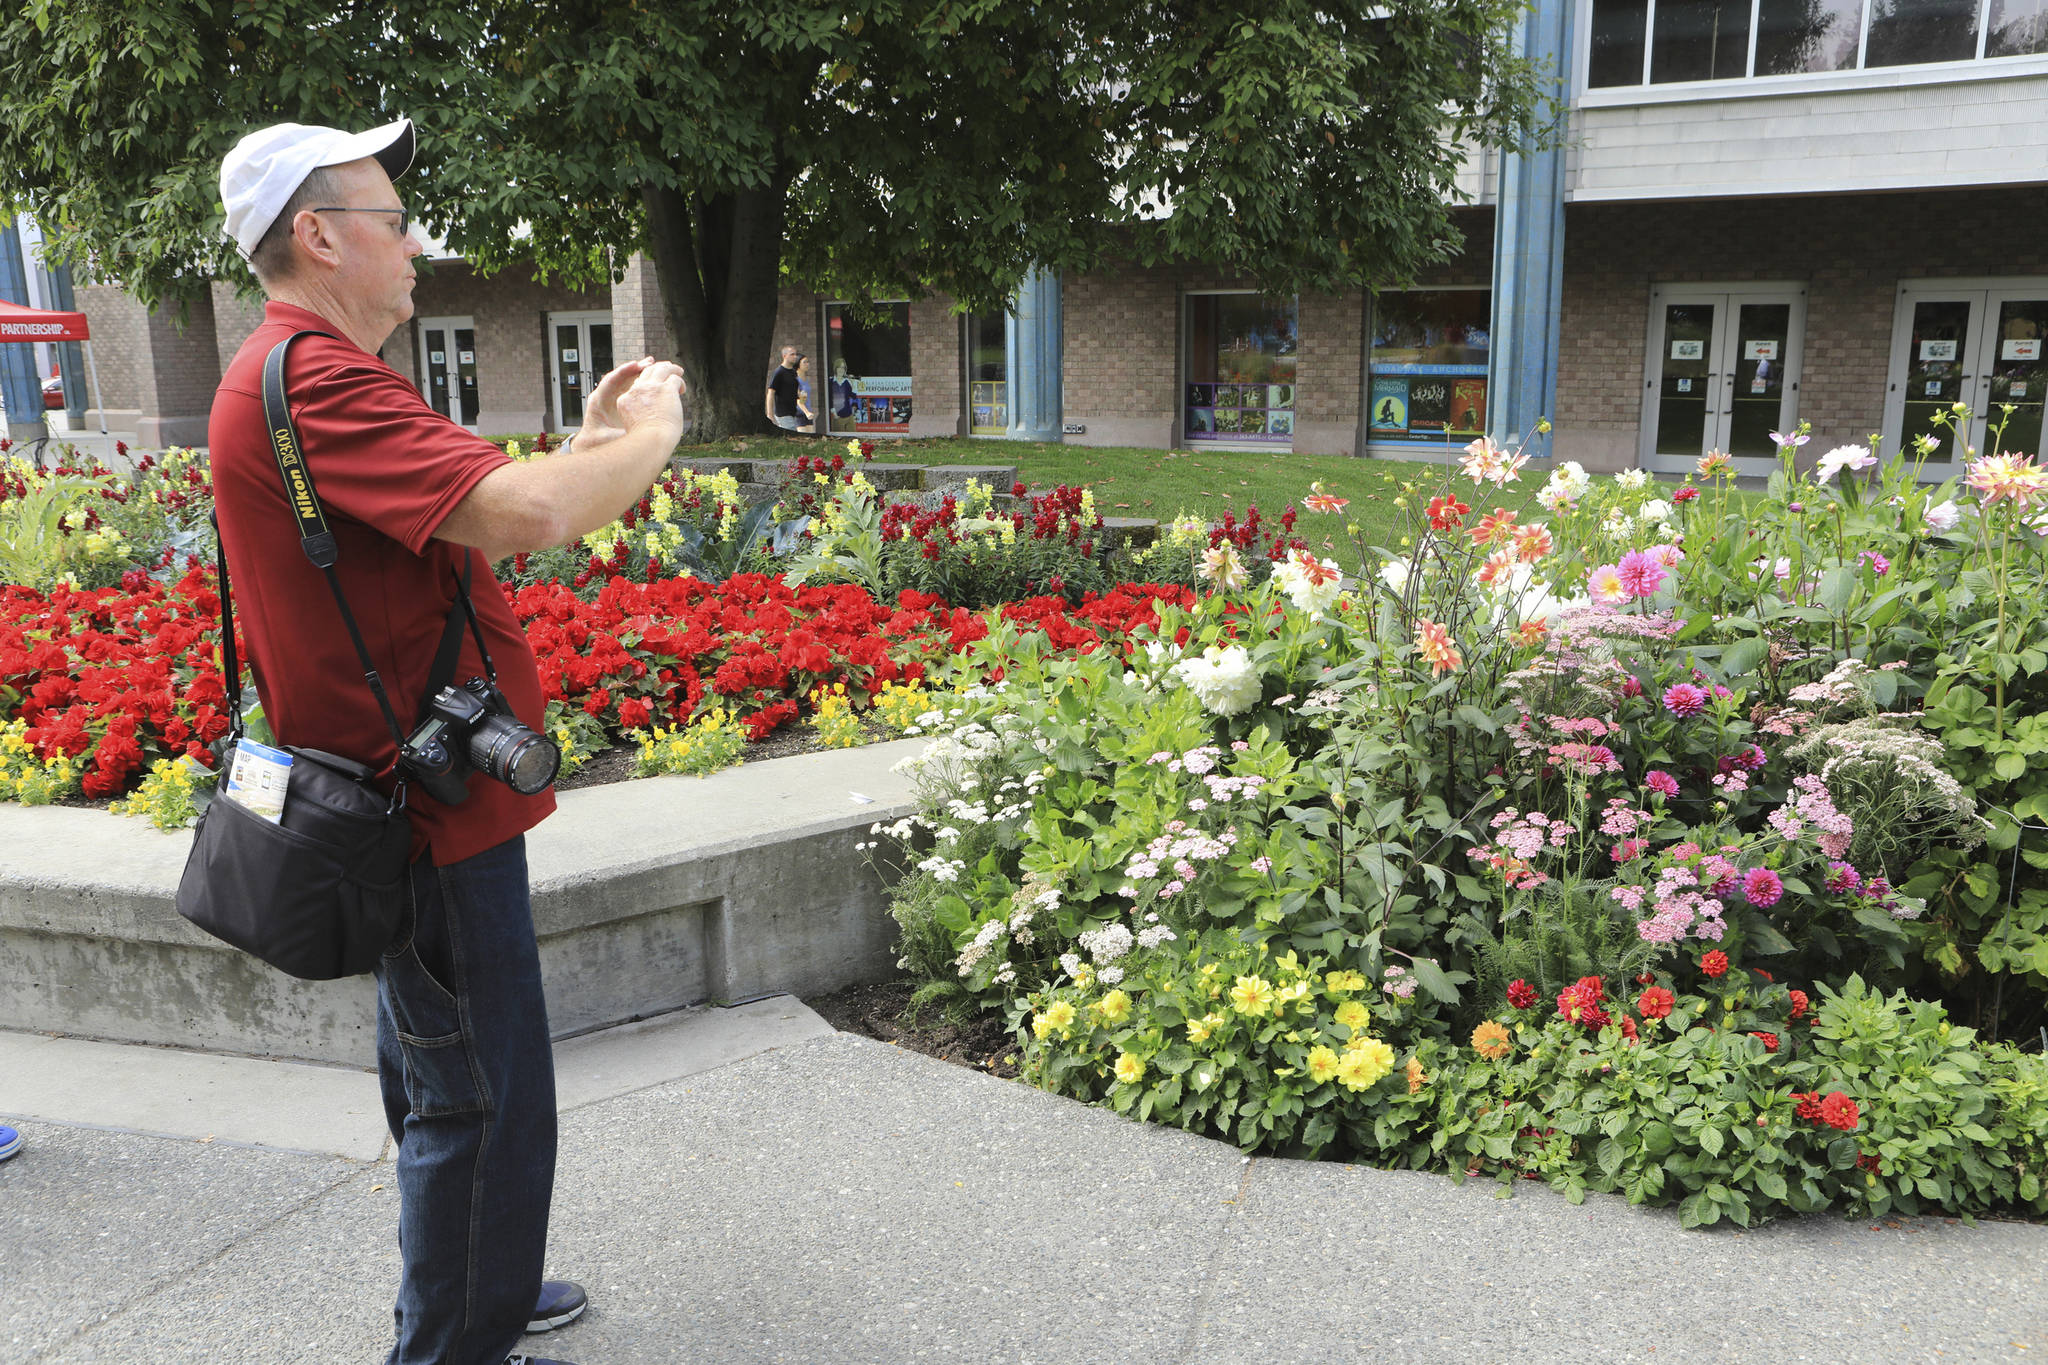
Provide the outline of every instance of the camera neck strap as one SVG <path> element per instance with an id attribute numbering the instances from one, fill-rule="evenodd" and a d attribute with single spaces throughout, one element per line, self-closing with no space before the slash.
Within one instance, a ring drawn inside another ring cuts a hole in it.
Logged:
<path id="1" fill-rule="evenodd" d="M 327 522 L 284 393 L 284 365 L 289 348 L 300 336 L 329 334 L 309 330 L 296 333 L 274 346 L 264 364 L 263 389 L 266 423 L 286 495 L 298 525 L 303 550 L 310 562 L 322 571 L 339 610 L 367 682 L 398 747 L 402 750 L 407 738 L 347 602 L 337 574 L 338 544 Z M 466 619 L 475 639 L 487 676 L 496 676 L 468 591 L 475 551 L 467 550 L 455 585 L 461 611 L 450 609 L 421 705 L 422 715 L 434 696 L 451 682 L 458 662 L 463 623 Z M 239 659 L 235 643 L 231 594 L 226 555 L 216 511 L 214 519 L 223 633 L 223 654 L 227 672 L 233 734 L 239 739 L 245 732 Z"/>

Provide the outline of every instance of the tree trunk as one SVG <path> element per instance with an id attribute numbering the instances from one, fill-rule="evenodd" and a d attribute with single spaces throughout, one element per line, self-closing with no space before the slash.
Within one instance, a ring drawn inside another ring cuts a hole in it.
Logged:
<path id="1" fill-rule="evenodd" d="M 765 413 L 766 380 L 777 358 L 771 355 L 784 224 L 786 183 L 780 176 L 767 186 L 730 195 L 687 197 L 669 188 L 643 187 L 650 253 L 656 270 L 664 311 L 691 389 L 686 404 L 686 439 L 700 442 L 777 429 Z"/>

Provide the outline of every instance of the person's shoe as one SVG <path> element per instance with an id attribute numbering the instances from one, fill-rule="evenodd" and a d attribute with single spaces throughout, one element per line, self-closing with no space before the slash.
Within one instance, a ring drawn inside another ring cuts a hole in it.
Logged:
<path id="1" fill-rule="evenodd" d="M 15 1156 L 22 1146 L 22 1139 L 18 1131 L 6 1126 L 0 1126 L 0 1162 Z"/>
<path id="2" fill-rule="evenodd" d="M 525 1331 L 530 1334 L 543 1333 L 568 1325 L 581 1316 L 588 1307 L 587 1293 L 579 1284 L 565 1280 L 543 1281 L 539 1297 Z M 536 1360 L 533 1365 L 548 1365 Z"/>
<path id="3" fill-rule="evenodd" d="M 506 1358 L 505 1365 L 571 1365 L 571 1362 L 551 1359 L 545 1359 L 523 1353 L 514 1353 Z"/>

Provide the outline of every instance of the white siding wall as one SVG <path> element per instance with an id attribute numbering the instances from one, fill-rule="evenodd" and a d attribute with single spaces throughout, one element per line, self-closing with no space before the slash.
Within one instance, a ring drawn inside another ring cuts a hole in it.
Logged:
<path id="1" fill-rule="evenodd" d="M 1573 110 L 1572 129 L 1577 143 L 1568 154 L 1567 199 L 1576 202 L 2038 183 L 2048 176 L 2048 75 L 1767 96 L 1674 100 Z"/>

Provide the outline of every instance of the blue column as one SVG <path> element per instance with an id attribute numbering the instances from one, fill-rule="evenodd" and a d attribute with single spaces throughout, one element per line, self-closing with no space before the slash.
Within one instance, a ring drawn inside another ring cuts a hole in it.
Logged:
<path id="1" fill-rule="evenodd" d="M 1564 232 L 1564 155 L 1561 146 L 1546 150 L 1506 153 L 1502 158 L 1496 211 L 1488 429 L 1497 441 L 1512 445 L 1528 438 L 1527 452 L 1540 457 L 1550 454 L 1550 438 L 1533 433 L 1539 418 L 1554 417 L 1559 354 Z M 1537 0 L 1520 18 L 1515 39 L 1517 52 L 1539 62 L 1548 61 L 1555 75 L 1551 92 L 1560 110 L 1567 106 L 1571 87 L 1572 20 L 1575 0 Z"/>
<path id="2" fill-rule="evenodd" d="M 7 435 L 16 440 L 33 439 L 45 434 L 39 376 L 35 372 L 33 343 L 0 343 L 0 402 L 7 411 Z M 0 299 L 26 306 L 29 301 L 23 251 L 15 222 L 10 218 L 0 229 Z"/>
<path id="3" fill-rule="evenodd" d="M 1063 335 L 1061 283 L 1056 273 L 1036 268 L 1021 283 L 1014 297 L 1008 332 L 1007 355 L 1008 379 L 1008 439 L 1058 443 L 1062 426 L 1062 349 Z"/>

